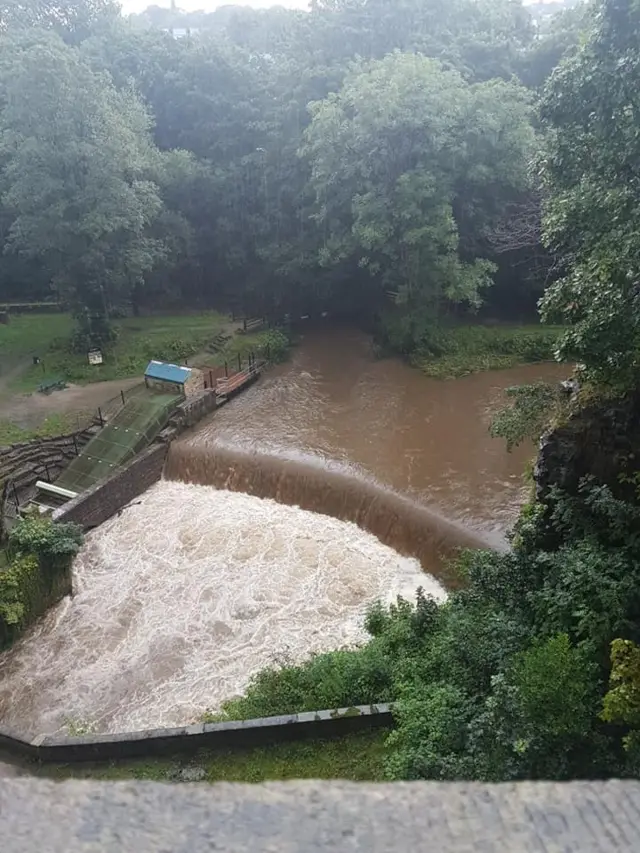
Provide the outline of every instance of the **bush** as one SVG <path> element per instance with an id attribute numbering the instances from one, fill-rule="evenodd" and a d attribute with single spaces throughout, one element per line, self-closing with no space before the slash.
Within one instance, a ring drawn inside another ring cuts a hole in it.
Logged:
<path id="1" fill-rule="evenodd" d="M 315 655 L 301 665 L 284 665 L 260 671 L 252 680 L 244 696 L 224 703 L 222 719 L 244 719 L 391 701 L 393 676 L 390 660 L 374 645 L 370 644 L 363 649 L 339 651 Z"/>
<path id="2" fill-rule="evenodd" d="M 379 353 L 390 352 L 402 355 L 427 374 L 436 378 L 452 378 L 480 370 L 506 368 L 522 363 L 553 360 L 556 344 L 561 328 L 535 324 L 521 326 L 437 323 L 434 318 L 423 312 L 411 313 L 389 313 L 380 319 L 376 334 L 376 349 Z"/>
<path id="3" fill-rule="evenodd" d="M 49 558 L 54 560 L 75 555 L 81 547 L 83 540 L 82 528 L 75 524 L 55 524 L 49 520 L 34 515 L 25 517 L 19 520 L 9 533 L 9 542 L 11 549 L 18 553 L 27 554 L 33 553 L 43 558 Z"/>
<path id="4" fill-rule="evenodd" d="M 0 619 L 8 626 L 15 626 L 20 624 L 27 614 L 30 598 L 33 594 L 33 589 L 37 584 L 37 578 L 39 570 L 39 561 L 35 555 L 25 555 L 14 558 L 7 568 L 0 572 Z M 4 643 L 5 638 L 0 635 L 0 648 Z"/>
<path id="5" fill-rule="evenodd" d="M 505 369 L 521 363 L 553 360 L 559 329 L 540 325 L 520 326 L 505 326 L 461 325 L 457 326 L 426 327 L 411 354 L 412 363 L 434 378 L 452 378 L 485 369 Z"/>
<path id="6" fill-rule="evenodd" d="M 282 331 L 278 329 L 270 329 L 260 334 L 259 349 L 261 355 L 274 363 L 278 363 L 284 361 L 288 357 L 291 344 L 287 335 Z"/>
<path id="7" fill-rule="evenodd" d="M 540 436 L 548 425 L 553 412 L 562 401 L 558 384 L 540 383 L 506 388 L 506 395 L 511 400 L 511 404 L 498 411 L 493 417 L 490 430 L 492 436 L 505 439 L 508 451 L 526 440 L 533 440 Z"/>

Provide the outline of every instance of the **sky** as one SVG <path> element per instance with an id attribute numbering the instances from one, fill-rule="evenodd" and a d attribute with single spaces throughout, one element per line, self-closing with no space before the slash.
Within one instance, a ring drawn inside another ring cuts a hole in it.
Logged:
<path id="1" fill-rule="evenodd" d="M 306 9 L 308 5 L 308 0 L 280 0 L 276 2 L 272 0 L 251 0 L 247 2 L 243 0 L 206 0 L 177 0 L 177 7 L 188 11 L 194 11 L 202 9 L 206 11 L 212 11 L 219 6 L 228 5 L 246 5 L 255 8 L 267 8 L 271 6 L 278 5 L 288 8 L 297 8 Z M 142 11 L 150 5 L 157 5 L 170 7 L 170 0 L 120 0 L 125 14 Z"/>

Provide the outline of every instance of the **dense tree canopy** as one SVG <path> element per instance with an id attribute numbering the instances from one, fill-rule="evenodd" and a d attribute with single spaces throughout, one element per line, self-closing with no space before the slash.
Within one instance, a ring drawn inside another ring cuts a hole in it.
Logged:
<path id="1" fill-rule="evenodd" d="M 513 305 L 530 311 L 543 283 L 527 259 L 495 249 L 490 233 L 511 217 L 506 207 L 531 195 L 529 161 L 534 140 L 533 99 L 515 79 L 526 71 L 535 31 L 527 10 L 518 1 L 433 0 L 345 0 L 313 3 L 310 12 L 226 6 L 211 13 L 185 13 L 154 7 L 125 21 L 110 0 L 70 0 L 29 4 L 7 1 L 0 11 L 3 45 L 0 96 L 3 136 L 0 223 L 5 258 L 0 266 L 0 291 L 11 297 L 27 283 L 35 299 L 53 292 L 81 313 L 125 311 L 177 300 L 276 315 L 320 306 L 364 314 L 391 310 L 395 293 L 405 311 L 422 311 L 428 320 L 460 303 L 472 308 L 488 297 L 493 281 L 513 282 Z M 83 175 L 73 166 L 80 152 L 85 162 Z M 43 114 L 40 131 L 34 116 Z"/>
<path id="2" fill-rule="evenodd" d="M 323 232 L 319 259 L 326 264 L 351 263 L 367 269 L 382 288 L 395 292 L 400 303 L 427 310 L 437 316 L 442 302 L 478 304 L 481 290 L 489 284 L 494 265 L 470 252 L 467 260 L 461 246 L 457 220 L 481 233 L 484 219 L 490 219 L 498 197 L 506 192 L 507 196 L 526 186 L 526 163 L 533 136 L 524 89 L 500 81 L 468 85 L 456 71 L 447 71 L 440 63 L 417 54 L 394 53 L 381 60 L 352 67 L 340 91 L 310 106 L 312 118 L 302 151 L 311 164 L 311 182 L 316 198 L 316 218 Z"/>
<path id="3" fill-rule="evenodd" d="M 562 257 L 565 275 L 546 291 L 543 308 L 547 317 L 560 317 L 571 326 L 562 343 L 563 354 L 574 353 L 596 379 L 611 382 L 634 382 L 640 346 L 640 247 L 637 240 L 640 212 L 640 135 L 638 131 L 638 94 L 640 90 L 640 7 L 627 0 L 605 0 L 595 15 L 593 25 L 580 50 L 558 68 L 549 81 L 542 105 L 542 116 L 547 130 L 545 150 L 541 157 L 541 169 L 547 192 L 545 227 L 547 243 Z"/>
<path id="4" fill-rule="evenodd" d="M 110 306 L 127 300 L 134 282 L 152 268 L 164 247 L 149 231 L 163 207 L 155 184 L 148 178 L 153 170 L 155 156 L 149 135 L 149 119 L 141 103 L 127 90 L 116 91 L 106 76 L 94 73 L 75 52 L 54 36 L 34 44 L 18 44 L 2 65 L 3 106 L 0 119 L 3 129 L 1 189 L 3 205 L 12 221 L 6 235 L 6 250 L 39 260 L 50 272 L 53 286 L 69 304 L 97 310 L 104 299 Z M 42 87 L 43 74 L 49 83 Z"/>

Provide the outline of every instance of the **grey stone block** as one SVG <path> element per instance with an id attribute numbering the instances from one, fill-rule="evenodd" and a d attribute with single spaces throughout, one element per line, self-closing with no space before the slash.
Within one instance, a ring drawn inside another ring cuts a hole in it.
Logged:
<path id="1" fill-rule="evenodd" d="M 425 783 L 363 784 L 340 782 L 296 782 L 259 785 L 172 785 L 151 783 L 53 782 L 20 778 L 6 778 L 0 787 L 0 837 L 6 853 L 112 853 L 131 850 L 137 853 L 197 853 L 204 850 L 231 853 L 406 853 L 603 853 L 636 853 L 640 848 L 640 782 L 571 783 L 525 783 L 498 785 Z"/>

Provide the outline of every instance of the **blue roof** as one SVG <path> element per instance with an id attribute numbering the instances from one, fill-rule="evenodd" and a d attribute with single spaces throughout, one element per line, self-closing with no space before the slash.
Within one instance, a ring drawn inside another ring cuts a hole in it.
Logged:
<path id="1" fill-rule="evenodd" d="M 148 365 L 145 371 L 145 376 L 152 379 L 165 381 L 181 385 L 187 381 L 190 375 L 191 371 L 188 367 L 151 360 Z"/>

